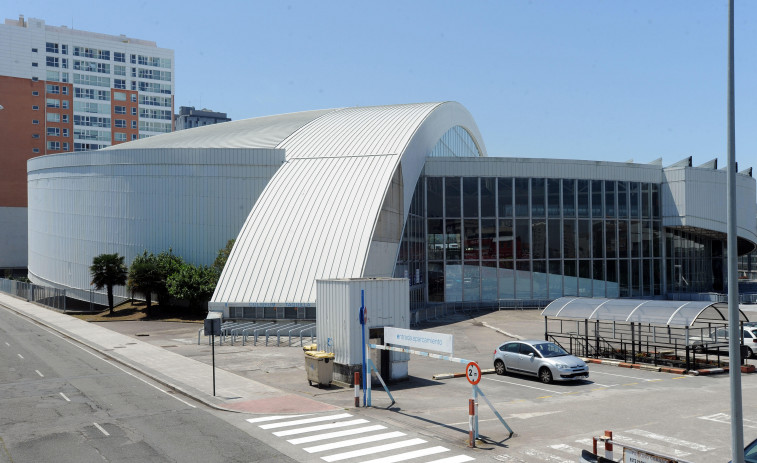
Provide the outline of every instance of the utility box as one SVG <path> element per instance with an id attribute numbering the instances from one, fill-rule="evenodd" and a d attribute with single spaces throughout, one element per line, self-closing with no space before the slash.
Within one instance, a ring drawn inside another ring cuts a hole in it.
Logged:
<path id="1" fill-rule="evenodd" d="M 209 312 L 204 322 L 204 336 L 210 336 L 212 335 L 217 336 L 221 336 L 222 312 Z"/>
<path id="2" fill-rule="evenodd" d="M 409 302 L 409 280 L 404 278 L 371 278 L 367 279 L 332 279 L 316 281 L 316 327 L 318 338 L 318 349 L 335 353 L 333 378 L 352 385 L 354 372 L 362 370 L 362 329 L 359 318 L 361 303 L 361 291 L 364 291 L 367 318 L 365 334 L 365 343 L 384 344 L 383 328 L 387 326 L 402 328 L 409 328 L 410 317 Z M 399 380 L 407 378 L 409 354 L 380 350 L 372 350 L 369 355 L 385 380 Z"/>

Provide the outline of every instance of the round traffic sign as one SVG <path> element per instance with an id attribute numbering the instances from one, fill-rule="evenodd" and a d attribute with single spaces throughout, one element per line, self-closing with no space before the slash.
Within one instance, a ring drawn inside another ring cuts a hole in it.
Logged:
<path id="1" fill-rule="evenodd" d="M 476 362 L 471 362 L 466 365 L 466 376 L 469 382 L 474 385 L 478 384 L 481 378 L 481 370 Z"/>

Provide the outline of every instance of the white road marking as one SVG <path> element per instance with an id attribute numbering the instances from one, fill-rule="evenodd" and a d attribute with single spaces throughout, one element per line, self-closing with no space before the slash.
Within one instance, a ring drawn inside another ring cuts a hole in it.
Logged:
<path id="1" fill-rule="evenodd" d="M 192 408 L 196 408 L 196 406 L 191 404 L 172 394 L 167 391 L 160 388 L 124 369 L 112 362 L 95 353 L 88 350 L 73 341 L 63 337 L 54 331 L 44 326 L 38 325 L 39 328 L 80 349 L 89 354 L 131 376 L 175 399 Z M 21 318 L 23 318 L 22 316 L 14 312 L 10 312 Z"/>
<path id="2" fill-rule="evenodd" d="M 39 370 L 35 370 L 35 371 L 40 377 L 44 377 L 44 376 Z"/>
<path id="3" fill-rule="evenodd" d="M 535 449 L 527 449 L 523 452 L 530 457 L 534 457 L 540 460 L 548 462 L 563 463 L 572 463 L 576 460 L 567 460 L 561 457 L 554 455 Z"/>
<path id="4" fill-rule="evenodd" d="M 519 386 L 527 388 L 539 390 L 549 392 L 553 394 L 564 394 L 565 392 L 556 391 L 537 387 L 506 381 L 498 379 L 490 378 L 483 378 L 491 381 L 500 382 L 502 383 Z"/>
<path id="5" fill-rule="evenodd" d="M 386 429 L 386 427 L 381 425 L 374 425 L 347 430 L 339 431 L 292 439 L 286 441 L 292 444 L 298 444 L 314 442 L 334 438 L 342 437 L 380 430 Z"/>
<path id="6" fill-rule="evenodd" d="M 321 458 L 327 462 L 331 462 L 373 454 L 380 452 L 398 449 L 421 444 L 426 443 L 426 440 L 416 438 L 379 446 L 365 448 L 348 452 L 331 455 L 323 457 Z"/>
<path id="7" fill-rule="evenodd" d="M 284 427 L 293 426 L 312 423 L 339 419 L 353 417 L 349 414 L 346 413 L 334 415 L 322 416 L 291 421 L 273 423 L 269 424 L 259 425 L 260 429 L 272 429 Z"/>
<path id="8" fill-rule="evenodd" d="M 309 453 L 313 453 L 330 450 L 356 445 L 405 436 L 406 434 L 398 431 L 373 435 L 325 444 L 304 448 L 302 449 Z"/>
<path id="9" fill-rule="evenodd" d="M 95 421 L 94 426 L 98 429 L 106 436 L 110 436 L 110 434 L 102 427 L 97 423 Z"/>
<path id="10" fill-rule="evenodd" d="M 581 453 L 581 449 L 576 448 L 566 444 L 553 444 L 555 445 L 550 445 L 549 447 L 555 450 L 559 450 L 573 455 L 580 455 Z"/>
<path id="11" fill-rule="evenodd" d="M 70 402 L 71 400 L 63 393 L 61 392 L 59 393 L 65 401 Z"/>
<path id="12" fill-rule="evenodd" d="M 9 347 L 10 347 L 10 344 L 7 342 L 5 342 L 5 345 Z"/>
<path id="13" fill-rule="evenodd" d="M 464 455 L 459 455 L 457 456 L 449 457 L 429 462 L 427 463 L 463 463 L 475 460 L 473 459 L 475 458 Z"/>
<path id="14" fill-rule="evenodd" d="M 544 412 L 540 412 L 522 413 L 508 415 L 509 418 L 513 418 L 526 419 L 543 416 L 562 412 L 560 411 L 548 411 Z"/>
<path id="15" fill-rule="evenodd" d="M 699 419 L 707 420 L 721 423 L 730 425 L 731 421 L 730 419 L 730 415 L 722 413 L 712 415 L 699 417 Z M 757 421 L 747 419 L 743 419 L 743 426 L 751 428 L 757 428 Z"/>
<path id="16" fill-rule="evenodd" d="M 355 419 L 357 420 L 343 421 L 326 424 L 294 429 L 275 432 L 273 434 L 276 436 L 280 437 L 305 433 L 349 426 L 368 423 L 368 421 L 364 419 Z"/>
<path id="17" fill-rule="evenodd" d="M 598 374 L 602 375 L 606 375 L 620 377 L 638 380 L 641 381 L 656 381 L 652 379 L 646 379 L 638 377 L 633 376 L 616 374 L 612 373 L 602 372 L 598 372 L 594 370 L 592 370 L 592 374 L 594 375 Z"/>
<path id="18" fill-rule="evenodd" d="M 17 354 L 19 358 L 24 359 L 24 358 L 21 354 Z"/>
<path id="19" fill-rule="evenodd" d="M 432 455 L 449 451 L 449 449 L 439 446 L 413 451 L 367 461 L 362 463 L 394 463 L 422 457 Z"/>
<path id="20" fill-rule="evenodd" d="M 673 437 L 661 435 L 642 430 L 632 429 L 625 432 L 648 438 L 662 441 L 671 444 L 678 445 L 702 452 L 710 451 L 715 449 L 704 445 L 679 439 Z"/>
<path id="21" fill-rule="evenodd" d="M 257 418 L 247 419 L 246 421 L 250 423 L 264 422 L 269 421 L 279 420 L 280 419 L 293 418 L 305 416 L 309 416 L 311 414 L 300 414 L 298 415 L 287 415 L 269 416 Z"/>
<path id="22" fill-rule="evenodd" d="M 636 447 L 665 454 L 671 454 L 675 457 L 682 458 L 691 454 L 686 452 L 666 446 L 636 439 L 630 436 L 614 433 L 613 436 L 613 440 L 614 444 L 622 448 L 624 443 Z"/>
<path id="23" fill-rule="evenodd" d="M 594 385 L 602 387 L 606 387 L 606 388 L 618 386 L 618 384 L 607 385 L 598 383 L 597 382 L 593 382 L 593 386 Z"/>

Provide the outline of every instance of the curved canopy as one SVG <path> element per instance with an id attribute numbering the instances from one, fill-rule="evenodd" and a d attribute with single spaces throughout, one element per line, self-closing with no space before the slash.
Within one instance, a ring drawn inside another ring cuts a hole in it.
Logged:
<path id="1" fill-rule="evenodd" d="M 542 312 L 542 316 L 565 319 L 579 319 L 632 322 L 673 326 L 691 326 L 695 323 L 718 322 L 728 321 L 728 311 L 727 304 L 704 301 L 682 301 L 592 298 L 562 297 L 550 303 Z M 740 321 L 748 321 L 747 317 L 739 310 Z"/>

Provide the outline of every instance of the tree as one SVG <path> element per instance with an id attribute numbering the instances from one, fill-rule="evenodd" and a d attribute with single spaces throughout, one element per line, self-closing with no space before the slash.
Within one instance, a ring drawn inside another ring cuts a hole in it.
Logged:
<path id="1" fill-rule="evenodd" d="M 187 300 L 192 308 L 197 308 L 199 304 L 209 301 L 213 294 L 218 278 L 214 267 L 202 266 L 197 267 L 189 264 L 184 264 L 177 273 L 172 274 L 168 279 L 167 284 L 168 290 L 171 295 L 177 298 Z"/>
<path id="2" fill-rule="evenodd" d="M 173 254 L 171 248 L 167 252 L 165 251 L 159 254 L 155 257 L 159 270 L 161 279 L 161 283 L 156 290 L 159 306 L 164 307 L 168 305 L 170 296 L 167 286 L 167 282 L 170 275 L 178 273 L 185 263 L 181 257 Z"/>
<path id="3" fill-rule="evenodd" d="M 159 292 L 161 288 L 165 288 L 165 284 L 160 271 L 157 258 L 151 253 L 148 255 L 146 249 L 141 256 L 137 256 L 132 262 L 128 275 L 127 285 L 131 290 L 144 295 L 146 302 L 146 310 L 149 317 L 151 310 L 152 292 Z"/>
<path id="4" fill-rule="evenodd" d="M 216 258 L 213 263 L 213 267 L 216 271 L 219 277 L 221 274 L 231 252 L 235 242 L 235 239 L 230 239 L 224 248 L 220 249 Z"/>
<path id="5" fill-rule="evenodd" d="M 93 262 L 90 267 L 90 271 L 92 278 L 91 284 L 95 285 L 96 289 L 99 290 L 106 286 L 107 289 L 108 302 L 111 316 L 113 313 L 113 286 L 122 286 L 126 284 L 127 278 L 127 268 L 124 262 L 124 257 L 114 252 L 114 254 L 101 254 L 93 258 Z"/>

